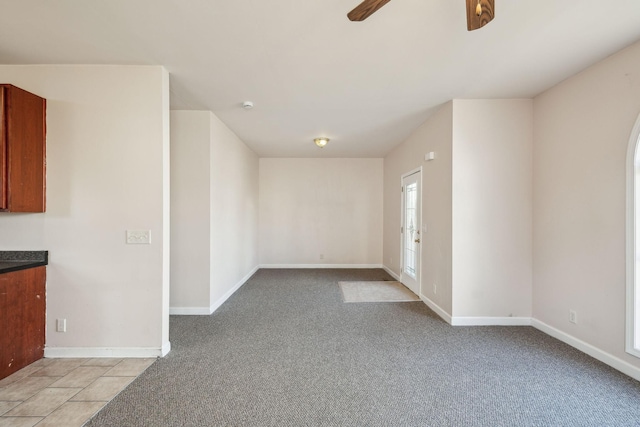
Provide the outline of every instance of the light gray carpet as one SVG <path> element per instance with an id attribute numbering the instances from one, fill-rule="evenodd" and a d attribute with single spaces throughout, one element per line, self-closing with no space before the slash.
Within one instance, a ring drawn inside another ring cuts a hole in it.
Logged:
<path id="1" fill-rule="evenodd" d="M 450 327 L 422 303 L 342 304 L 337 281 L 390 280 L 383 270 L 260 270 L 212 316 L 171 316 L 172 353 L 156 362 L 91 420 L 87 426 L 513 426 L 640 426 L 640 383 L 530 327 Z"/>

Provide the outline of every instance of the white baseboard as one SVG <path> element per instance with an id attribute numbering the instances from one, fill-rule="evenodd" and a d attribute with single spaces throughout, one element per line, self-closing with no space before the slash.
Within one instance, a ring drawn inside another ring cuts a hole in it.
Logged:
<path id="1" fill-rule="evenodd" d="M 531 318 L 527 317 L 453 317 L 433 301 L 423 295 L 420 296 L 422 301 L 445 321 L 453 326 L 531 326 Z"/>
<path id="2" fill-rule="evenodd" d="M 532 319 L 531 324 L 533 327 L 575 348 L 604 363 L 621 372 L 639 381 L 640 381 L 640 368 L 637 367 L 617 357 L 610 354 L 564 332 L 536 319 Z"/>
<path id="3" fill-rule="evenodd" d="M 240 280 L 228 291 L 220 298 L 208 307 L 172 307 L 169 311 L 170 315 L 211 315 L 216 310 L 229 298 L 252 276 L 256 273 L 260 266 L 256 266 Z"/>
<path id="4" fill-rule="evenodd" d="M 270 269 L 364 269 L 383 268 L 382 264 L 261 264 L 259 268 Z"/>
<path id="5" fill-rule="evenodd" d="M 420 295 L 421 300 L 432 310 L 446 322 L 450 324 L 451 324 L 452 319 L 450 315 L 438 305 L 434 302 L 428 298 L 422 295 Z"/>
<path id="6" fill-rule="evenodd" d="M 241 287 L 256 273 L 260 266 L 256 266 L 239 281 L 237 282 L 235 286 L 228 291 L 220 298 L 216 301 L 210 306 L 210 314 L 214 312 L 225 302 Z"/>
<path id="7" fill-rule="evenodd" d="M 445 321 L 453 326 L 531 326 L 571 346 L 621 372 L 639 381 L 640 381 L 640 368 L 629 363 L 570 335 L 534 318 L 522 317 L 451 317 L 440 307 L 428 298 L 421 296 L 422 301 L 441 317 Z"/>
<path id="8" fill-rule="evenodd" d="M 451 326 L 531 326 L 531 318 L 527 317 L 451 317 Z"/>
<path id="9" fill-rule="evenodd" d="M 400 281 L 400 276 L 393 271 L 388 267 L 384 265 L 381 267 L 391 276 L 397 281 Z"/>
<path id="10" fill-rule="evenodd" d="M 115 347 L 111 348 L 107 347 L 45 347 L 44 353 L 44 357 L 49 358 L 149 358 L 162 357 L 168 353 L 166 346 L 160 348 L 121 348 Z"/>
<path id="11" fill-rule="evenodd" d="M 169 315 L 211 315 L 210 307 L 171 307 L 169 311 Z"/>

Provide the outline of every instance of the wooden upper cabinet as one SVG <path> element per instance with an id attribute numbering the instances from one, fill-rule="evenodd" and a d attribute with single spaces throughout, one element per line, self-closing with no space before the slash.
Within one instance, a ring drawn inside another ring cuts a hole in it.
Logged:
<path id="1" fill-rule="evenodd" d="M 38 96 L 12 85 L 6 84 L 0 84 L 0 211 L 17 212 L 45 212 L 46 183 L 46 100 Z"/>

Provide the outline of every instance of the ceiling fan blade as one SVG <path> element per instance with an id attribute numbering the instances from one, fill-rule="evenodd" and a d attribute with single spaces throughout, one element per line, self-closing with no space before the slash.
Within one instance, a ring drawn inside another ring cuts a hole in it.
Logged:
<path id="1" fill-rule="evenodd" d="M 351 11 L 347 16 L 352 21 L 362 21 L 364 20 L 383 6 L 391 0 L 365 0 Z"/>
<path id="2" fill-rule="evenodd" d="M 467 16 L 468 31 L 472 31 L 481 28 L 492 20 L 493 20 L 495 11 L 494 0 L 466 0 Z M 481 8 L 481 13 L 478 17 L 477 10 L 479 4 Z"/>

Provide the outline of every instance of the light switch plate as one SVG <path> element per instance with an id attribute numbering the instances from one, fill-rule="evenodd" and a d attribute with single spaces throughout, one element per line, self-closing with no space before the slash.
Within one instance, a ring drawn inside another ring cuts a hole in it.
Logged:
<path id="1" fill-rule="evenodd" d="M 126 244 L 150 244 L 150 230 L 126 230 Z"/>

